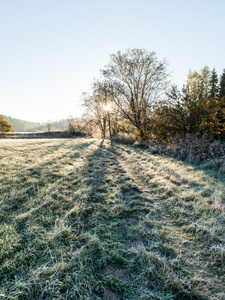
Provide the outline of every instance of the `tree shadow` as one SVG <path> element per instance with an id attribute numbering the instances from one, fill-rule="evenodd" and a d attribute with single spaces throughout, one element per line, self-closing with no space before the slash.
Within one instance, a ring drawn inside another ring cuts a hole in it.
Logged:
<path id="1" fill-rule="evenodd" d="M 56 194 L 54 199 L 44 207 L 40 206 L 41 211 L 46 217 L 51 213 L 57 231 L 62 223 L 68 231 L 64 230 L 55 237 L 56 241 L 51 240 L 44 246 L 53 251 L 54 244 L 65 253 L 70 253 L 65 262 L 67 266 L 65 270 L 60 270 L 60 279 L 69 277 L 73 274 L 79 274 L 79 265 L 87 278 L 91 278 L 92 294 L 102 296 L 99 286 L 115 291 L 119 294 L 121 299 L 134 294 L 133 299 L 138 299 L 143 288 L 149 291 L 153 290 L 170 293 L 169 288 L 163 287 L 165 281 L 164 266 L 157 260 L 153 260 L 154 257 L 162 256 L 162 262 L 165 257 L 174 259 L 177 254 L 170 249 L 161 246 L 155 246 L 154 251 L 158 256 L 147 256 L 151 251 L 152 244 L 159 244 L 159 239 L 166 244 L 170 242 L 168 237 L 160 237 L 156 235 L 157 225 L 152 223 L 161 217 L 151 215 L 151 210 L 154 205 L 135 181 L 126 171 L 121 164 L 122 156 L 120 152 L 118 146 L 103 139 L 102 141 L 92 143 L 93 147 L 86 155 L 87 161 L 82 167 L 70 173 L 71 178 L 56 178 L 53 170 L 49 171 L 47 183 L 55 182 Z M 41 176 L 42 172 L 46 167 L 46 163 L 42 162 L 37 167 L 38 172 L 37 176 Z M 52 233 L 55 226 L 52 222 L 48 227 L 43 229 L 44 233 Z M 25 232 L 21 232 L 26 224 L 26 218 L 24 222 L 19 224 L 22 238 L 26 241 Z M 52 260 L 48 253 L 44 258 L 46 263 Z M 178 290 L 177 294 L 186 299 L 185 293 Z M 28 177 L 33 176 L 30 170 L 23 174 Z M 79 282 L 78 276 L 73 278 L 73 285 Z M 69 203 L 66 198 L 70 194 L 74 195 Z M 113 274 L 107 274 L 106 270 L 113 270 Z M 87 148 L 84 143 L 82 147 L 83 151 Z M 46 196 L 52 191 L 48 188 Z M 36 218 L 35 213 L 30 218 Z M 42 231 L 43 225 L 40 221 L 40 225 Z M 43 254 L 43 249 L 40 249 L 40 254 Z M 50 163 L 54 165 L 54 158 Z M 149 260 L 151 265 L 148 270 Z M 76 258 L 79 262 L 76 266 Z M 33 242 L 30 237 L 29 242 Z M 30 266 L 33 263 L 29 261 Z"/>
<path id="2" fill-rule="evenodd" d="M 10 178 L 5 184 L 0 190 L 2 197 L 7 199 L 3 202 L 9 205 L 2 205 L 0 212 L 1 218 L 0 223 L 6 222 L 11 223 L 14 216 L 25 204 L 28 201 L 32 198 L 38 198 L 40 193 L 42 189 L 47 188 L 47 185 L 56 184 L 56 182 L 58 186 L 65 180 L 65 176 L 57 174 L 63 164 L 69 164 L 78 158 L 77 153 L 85 149 L 86 150 L 93 142 L 88 143 L 84 142 L 76 145 L 72 145 L 66 148 L 66 152 L 59 153 L 58 157 L 51 157 L 45 161 L 43 160 L 31 167 L 19 170 L 14 174 Z M 66 145 L 63 143 L 51 146 L 50 150 L 59 151 L 61 147 Z M 27 211 L 26 207 L 23 213 Z M 17 190 L 15 194 L 15 189 Z M 46 150 L 49 151 L 49 148 Z M 25 155 L 24 153 L 21 155 Z"/>
<path id="3" fill-rule="evenodd" d="M 85 213 L 80 220 L 84 223 L 83 230 L 98 238 L 104 249 L 102 254 L 103 270 L 110 267 L 118 268 L 125 273 L 132 269 L 132 276 L 136 275 L 143 279 L 141 273 L 146 268 L 139 260 L 138 255 L 142 256 L 147 251 L 152 251 L 162 259 L 174 259 L 177 254 L 173 249 L 165 246 L 171 243 L 170 237 L 164 236 L 160 236 L 161 242 L 159 244 L 159 236 L 155 235 L 160 220 L 163 221 L 163 216 L 151 214 L 154 207 L 154 201 L 149 200 L 148 193 L 142 190 L 134 180 L 121 165 L 120 161 L 122 157 L 117 145 L 112 142 L 102 140 L 96 150 L 92 152 L 84 169 L 83 175 L 87 180 L 89 188 Z M 177 287 L 177 292 L 174 293 L 182 294 L 183 299 L 190 299 L 189 292 L 190 292 L 192 299 L 197 299 L 195 295 L 189 291 L 181 290 L 181 287 Z M 161 290 L 160 286 L 154 286 L 154 282 L 150 279 L 148 284 L 156 289 Z M 99 277 L 105 282 L 106 278 L 102 274 L 100 269 Z M 163 283 L 164 274 L 159 282 Z M 131 283 L 134 281 L 128 276 Z M 158 267 L 160 273 L 162 268 Z M 173 270 L 175 276 L 177 271 Z M 153 265 L 158 263 L 156 261 Z"/>
<path id="4" fill-rule="evenodd" d="M 162 161 L 166 159 L 165 158 L 169 159 L 172 161 L 183 164 L 186 168 L 189 168 L 193 170 L 194 171 L 200 171 L 204 173 L 206 175 L 210 177 L 212 177 L 216 180 L 224 184 L 225 180 L 225 174 L 221 173 L 218 169 L 214 168 L 207 168 L 200 164 L 192 163 L 189 162 L 184 160 L 178 159 L 169 155 L 163 154 L 153 154 L 147 149 L 138 148 L 132 145 L 126 145 L 126 148 L 128 148 L 128 149 L 124 149 L 124 147 L 120 145 L 117 146 L 123 151 L 125 151 L 129 154 L 131 151 L 130 152 L 129 148 L 138 154 L 143 155 L 154 155 L 152 156 L 157 157 L 161 158 Z M 170 171 L 172 172 L 173 170 L 171 169 Z"/>

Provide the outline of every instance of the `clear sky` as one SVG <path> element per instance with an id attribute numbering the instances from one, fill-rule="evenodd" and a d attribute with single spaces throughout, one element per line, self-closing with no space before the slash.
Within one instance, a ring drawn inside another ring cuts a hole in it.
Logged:
<path id="1" fill-rule="evenodd" d="M 189 69 L 199 71 L 205 64 L 211 68 L 215 67 L 219 75 L 225 67 L 225 17 L 225 0 L 219 0 L 126 0 L 0 0 L 0 113 L 25 120 L 41 122 L 52 121 L 73 116 L 80 116 L 82 112 L 81 99 L 82 92 L 88 91 L 94 79 L 100 76 L 100 70 L 109 62 L 110 54 L 130 48 L 143 48 L 150 51 L 155 51 L 159 59 L 167 58 L 170 64 L 168 70 L 172 72 L 173 83 L 181 87 L 186 80 Z"/>

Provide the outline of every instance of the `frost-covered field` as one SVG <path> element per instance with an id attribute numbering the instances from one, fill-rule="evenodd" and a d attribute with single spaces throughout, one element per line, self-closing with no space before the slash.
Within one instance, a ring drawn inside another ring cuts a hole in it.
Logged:
<path id="1" fill-rule="evenodd" d="M 143 299 L 225 299 L 225 216 L 224 212 L 225 194 L 225 175 L 212 170 L 206 170 L 169 158 L 152 154 L 146 150 L 115 144 L 107 140 L 90 139 L 12 140 L 0 140 L 0 299 Z"/>

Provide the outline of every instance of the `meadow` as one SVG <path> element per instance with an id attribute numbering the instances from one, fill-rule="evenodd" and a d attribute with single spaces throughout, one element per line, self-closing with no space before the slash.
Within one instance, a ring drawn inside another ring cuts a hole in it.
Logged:
<path id="1" fill-rule="evenodd" d="M 0 140 L 0 299 L 86 299 L 95 300 L 142 299 L 173 300 L 184 299 L 225 299 L 225 215 L 224 211 L 225 195 L 225 175 L 217 170 L 209 169 L 157 154 L 153 154 L 147 149 L 113 143 L 108 140 L 76 138 L 78 139 L 14 139 Z"/>

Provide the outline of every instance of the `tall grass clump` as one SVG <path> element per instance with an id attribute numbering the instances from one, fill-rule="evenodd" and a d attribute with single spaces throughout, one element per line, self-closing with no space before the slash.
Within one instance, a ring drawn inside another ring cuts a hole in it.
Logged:
<path id="1" fill-rule="evenodd" d="M 130 133 L 122 132 L 118 132 L 120 133 L 116 133 L 112 138 L 113 141 L 123 144 L 127 145 L 131 145 L 135 143 L 136 139 L 136 136 L 134 134 Z"/>

